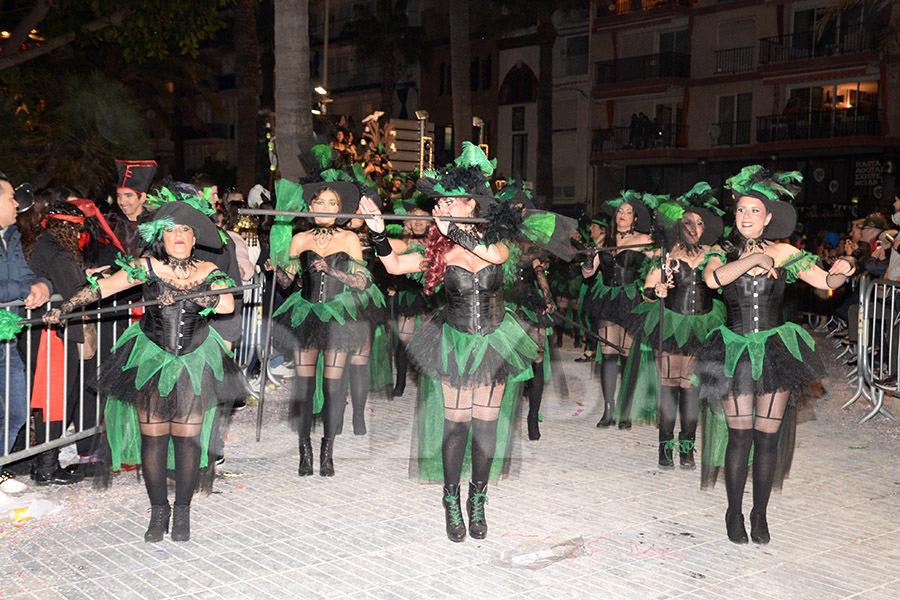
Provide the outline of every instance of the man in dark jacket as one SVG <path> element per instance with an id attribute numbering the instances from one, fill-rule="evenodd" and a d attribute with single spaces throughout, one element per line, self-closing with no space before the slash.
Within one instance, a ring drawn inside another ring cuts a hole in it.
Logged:
<path id="1" fill-rule="evenodd" d="M 22 300 L 26 309 L 36 308 L 48 303 L 53 288 L 48 280 L 36 277 L 25 260 L 20 237 L 15 225 L 19 203 L 16 197 L 16 192 L 5 174 L 0 173 L 0 304 Z M 6 390 L 8 384 L 9 393 L 5 396 L 0 392 L 0 457 L 8 452 L 27 417 L 28 405 L 26 394 L 24 366 L 15 345 L 15 340 L 0 343 L 0 391 Z M 8 371 L 10 381 L 5 380 Z"/>

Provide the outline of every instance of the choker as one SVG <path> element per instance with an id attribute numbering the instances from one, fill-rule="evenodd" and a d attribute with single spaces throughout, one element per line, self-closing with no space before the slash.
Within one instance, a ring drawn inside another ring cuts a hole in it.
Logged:
<path id="1" fill-rule="evenodd" d="M 746 238 L 745 245 L 744 244 L 745 251 L 752 252 L 764 249 L 767 245 L 766 241 L 762 236 L 757 238 Z"/>
<path id="2" fill-rule="evenodd" d="M 691 244 L 687 244 L 683 242 L 679 242 L 679 244 L 683 250 L 687 255 L 692 256 L 699 254 L 703 252 L 703 247 L 701 243 Z"/>
<path id="3" fill-rule="evenodd" d="M 635 229 L 631 228 L 631 229 L 621 232 L 617 232 L 618 237 L 623 237 L 634 234 Z"/>
<path id="4" fill-rule="evenodd" d="M 335 233 L 335 228 L 331 227 L 317 227 L 313 229 L 313 237 L 316 244 L 319 248 L 325 248 L 330 242 Z"/>
<path id="5" fill-rule="evenodd" d="M 169 266 L 170 266 L 176 278 L 181 279 L 189 279 L 197 270 L 197 264 L 198 260 L 192 255 L 182 259 L 172 257 L 168 257 L 165 262 Z"/>

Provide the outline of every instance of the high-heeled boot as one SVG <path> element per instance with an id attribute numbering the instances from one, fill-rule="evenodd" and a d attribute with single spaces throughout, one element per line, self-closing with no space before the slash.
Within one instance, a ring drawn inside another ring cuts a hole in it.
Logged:
<path id="1" fill-rule="evenodd" d="M 298 473 L 299 476 L 309 476 L 313 474 L 313 452 L 310 439 L 308 436 L 299 440 L 299 449 L 300 455 Z"/>
<path id="2" fill-rule="evenodd" d="M 154 543 L 162 541 L 164 534 L 169 531 L 169 522 L 171 510 L 170 505 L 167 503 L 163 505 L 151 505 L 151 513 L 150 522 L 147 530 L 144 535 L 145 542 Z"/>
<path id="3" fill-rule="evenodd" d="M 190 540 L 190 505 L 183 505 L 175 504 L 173 508 L 172 521 L 171 540 L 179 542 Z"/>
<path id="4" fill-rule="evenodd" d="M 601 420 L 597 423 L 597 427 L 604 428 L 615 424 L 614 417 L 616 402 L 615 395 L 617 378 L 620 371 L 618 357 L 617 355 L 604 355 L 600 363 L 600 375 L 604 404 L 604 411 Z"/>
<path id="5" fill-rule="evenodd" d="M 408 358 L 406 352 L 406 348 L 407 344 L 400 340 L 397 345 L 395 353 L 396 379 L 395 385 L 391 393 L 391 397 L 402 397 L 405 390 L 408 366 Z"/>
<path id="6" fill-rule="evenodd" d="M 335 472 L 333 460 L 333 449 L 334 439 L 323 437 L 321 442 L 320 459 L 320 476 L 334 476 Z"/>
<path id="7" fill-rule="evenodd" d="M 770 536 L 768 528 L 767 519 L 765 512 L 758 512 L 755 508 L 751 510 L 750 516 L 751 530 L 750 537 L 754 543 L 761 544 L 768 544 L 770 541 Z"/>
<path id="8" fill-rule="evenodd" d="M 738 512 L 732 513 L 730 510 L 726 512 L 725 521 L 726 519 L 726 529 L 729 540 L 736 544 L 748 544 L 748 538 L 744 522 L 744 515 Z"/>
<path id="9" fill-rule="evenodd" d="M 446 532 L 449 539 L 454 542 L 462 542 L 466 536 L 466 526 L 462 516 L 459 489 L 459 484 L 446 485 L 443 489 L 444 495 L 442 502 L 445 510 Z"/>
<path id="10" fill-rule="evenodd" d="M 488 499 L 486 495 L 486 482 L 470 482 L 467 503 L 467 511 L 469 522 L 469 533 L 473 539 L 485 539 L 488 528 L 484 511 L 484 506 Z"/>
<path id="11" fill-rule="evenodd" d="M 679 453 L 680 465 L 682 469 L 694 470 L 696 467 L 694 455 L 695 441 L 694 436 L 679 435 Z"/>
<path id="12" fill-rule="evenodd" d="M 658 464 L 661 469 L 674 469 L 674 451 L 675 443 L 674 436 L 660 432 L 658 438 L 659 442 L 658 459 Z"/>

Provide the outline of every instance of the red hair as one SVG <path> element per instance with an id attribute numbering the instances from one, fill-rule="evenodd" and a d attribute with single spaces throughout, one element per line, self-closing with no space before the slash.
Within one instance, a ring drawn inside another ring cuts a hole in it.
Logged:
<path id="1" fill-rule="evenodd" d="M 440 233 L 436 225 L 430 225 L 425 244 L 425 261 L 426 266 L 424 290 L 426 295 L 432 295 L 436 287 L 443 282 L 447 264 L 446 257 L 447 252 L 454 246 L 454 242 L 447 237 Z"/>

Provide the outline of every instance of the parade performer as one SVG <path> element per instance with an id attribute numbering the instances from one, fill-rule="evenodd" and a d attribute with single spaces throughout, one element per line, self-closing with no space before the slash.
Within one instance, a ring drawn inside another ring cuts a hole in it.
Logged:
<path id="1" fill-rule="evenodd" d="M 586 318 L 583 314 L 578 301 L 582 294 L 582 287 L 586 291 L 593 282 L 581 276 L 581 269 L 584 259 L 584 253 L 579 257 L 569 261 L 557 260 L 551 263 L 550 287 L 553 293 L 555 302 L 560 312 L 570 321 L 585 322 Z M 577 232 L 572 240 L 571 244 L 583 252 L 602 245 L 608 223 L 606 219 L 597 217 L 591 220 L 587 233 L 583 236 Z M 582 346 L 582 333 L 579 328 L 571 326 L 576 350 Z M 555 326 L 557 348 L 561 347 L 563 336 L 567 327 Z M 592 362 L 594 358 L 593 351 L 586 351 L 582 357 L 577 358 L 575 362 Z M 586 340 L 586 348 L 591 342 Z"/>
<path id="2" fill-rule="evenodd" d="M 636 308 L 635 312 L 643 339 L 656 350 L 661 387 L 657 390 L 656 403 L 644 410 L 636 406 L 631 414 L 645 415 L 656 414 L 659 428 L 658 465 L 663 468 L 674 468 L 674 449 L 678 449 L 680 466 L 689 469 L 695 469 L 694 448 L 700 407 L 699 390 L 692 382 L 694 355 L 712 330 L 724 322 L 724 305 L 706 285 L 703 274 L 711 246 L 719 240 L 723 231 L 722 213 L 708 183 L 700 182 L 681 197 L 659 205 L 656 210 L 657 220 L 665 233 L 667 252 L 663 254 L 665 264 L 651 268 L 644 283 L 643 292 L 646 302 Z M 677 413 L 681 417 L 681 429 L 677 443 L 673 440 Z M 660 315 L 658 303 L 661 299 L 665 303 L 664 314 Z M 660 326 L 662 329 L 662 353 L 659 355 Z"/>
<path id="3" fill-rule="evenodd" d="M 271 243 L 278 282 L 281 287 L 290 289 L 299 274 L 300 285 L 273 315 L 272 335 L 275 346 L 294 355 L 296 370 L 291 411 L 292 426 L 298 430 L 300 457 L 298 475 L 303 476 L 313 475 L 313 457 L 310 436 L 314 408 L 313 404 L 318 378 L 323 402 L 324 435 L 321 442 L 319 475 L 332 477 L 335 473 L 333 458 L 334 439 L 340 426 L 345 402 L 344 372 L 349 355 L 364 346 L 368 333 L 368 326 L 357 318 L 359 297 L 353 292 L 361 292 L 369 286 L 370 276 L 364 265 L 361 245 L 357 233 L 337 226 L 335 218 L 316 217 L 313 228 L 290 236 L 289 249 L 285 258 L 277 226 L 291 230 L 290 221 L 277 220 L 272 232 Z M 289 188 L 293 187 L 302 196 L 299 200 L 312 211 L 329 213 L 354 212 L 359 200 L 359 189 L 355 183 L 345 181 L 320 182 L 299 186 L 286 182 L 278 188 L 279 209 L 291 204 Z M 321 377 L 316 375 L 320 352 L 324 362 Z"/>
<path id="4" fill-rule="evenodd" d="M 649 268 L 653 242 L 650 235 L 651 215 L 639 192 L 629 190 L 621 192 L 619 197 L 604 204 L 601 210 L 610 217 L 610 226 L 605 235 L 602 248 L 607 250 L 588 254 L 582 268 L 582 275 L 586 278 L 593 276 L 599 269 L 601 275 L 579 300 L 579 304 L 592 321 L 600 337 L 610 341 L 625 350 L 621 352 L 604 343 L 599 347 L 601 388 L 604 398 L 604 412 L 596 427 L 606 428 L 613 424 L 616 407 L 615 395 L 617 378 L 621 375 L 633 340 L 624 327 L 633 320 L 632 310 L 641 302 L 641 287 L 645 273 Z M 619 429 L 629 429 L 632 423 L 625 418 L 619 422 Z M 632 246 L 637 245 L 648 247 L 614 250 L 620 246 Z"/>
<path id="5" fill-rule="evenodd" d="M 528 331 L 539 348 L 538 353 L 532 365 L 533 376 L 525 385 L 525 394 L 529 403 L 527 418 L 528 439 L 534 441 L 540 440 L 539 426 L 540 410 L 545 383 L 549 378 L 550 361 L 546 360 L 548 345 L 548 330 L 552 332 L 554 323 L 550 317 L 556 310 L 547 275 L 548 259 L 537 245 L 530 243 L 519 243 L 520 252 L 516 268 L 516 278 L 504 293 L 505 301 L 521 320 L 529 323 Z M 528 212 L 537 209 L 529 192 L 517 188 L 510 182 L 498 193 L 498 200 L 523 208 Z"/>
<path id="6" fill-rule="evenodd" d="M 147 244 L 147 258 L 122 262 L 123 269 L 108 278 L 96 279 L 43 318 L 48 323 L 59 323 L 60 314 L 142 284 L 145 298 L 159 300 L 159 305 L 146 308 L 142 320 L 126 330 L 103 365 L 98 389 L 108 397 L 105 416 L 114 469 L 122 462 L 140 463 L 151 506 L 150 523 L 144 537 L 146 542 L 161 542 L 172 514 L 172 541 L 187 541 L 190 537 L 190 505 L 203 466 L 203 487 L 211 487 L 214 464 L 208 457 L 209 434 L 220 398 L 231 397 L 242 376 L 222 338 L 207 325 L 207 314 L 230 313 L 234 307 L 232 294 L 210 294 L 187 300 L 176 300 L 179 295 L 227 288 L 233 283 L 211 263 L 194 258 L 194 244 L 214 249 L 223 243 L 216 228 L 206 216 L 186 202 L 170 200 L 155 212 L 153 220 L 141 225 L 140 232 Z M 170 443 L 173 447 L 176 493 L 172 511 L 167 496 L 167 472 Z"/>
<path id="7" fill-rule="evenodd" d="M 721 244 L 725 253 L 711 258 L 705 268 L 706 284 L 713 289 L 720 289 L 726 308 L 726 323 L 713 331 L 698 352 L 695 370 L 701 385 L 701 399 L 710 405 L 705 419 L 702 476 L 704 486 L 714 484 L 719 466 L 724 466 L 728 509 L 725 516 L 728 539 L 738 544 L 748 542 L 741 506 L 752 446 L 753 452 L 753 508 L 750 515 L 752 541 L 762 544 L 770 542 L 766 510 L 773 483 L 779 486 L 790 467 L 796 424 L 794 407 L 797 395 L 822 376 L 823 368 L 815 352 L 813 339 L 799 324 L 784 322 L 782 302 L 786 285 L 800 279 L 818 289 L 836 289 L 856 270 L 852 257 L 842 257 L 826 272 L 815 265 L 816 256 L 775 240 L 788 237 L 794 231 L 796 212 L 789 202 L 800 189 L 801 176 L 798 172 L 774 173 L 754 164 L 725 182 L 736 199 L 734 232 Z M 719 425 L 723 416 L 728 428 Z M 724 461 L 719 460 L 724 446 Z"/>
<path id="8" fill-rule="evenodd" d="M 467 506 L 470 536 L 480 540 L 488 534 L 484 510 L 488 480 L 501 474 L 507 454 L 515 407 L 521 388 L 513 383 L 517 375 L 527 377 L 539 349 L 514 315 L 503 308 L 502 289 L 505 265 L 514 266 L 510 246 L 501 240 L 516 237 L 521 223 L 509 206 L 494 202 L 487 179 L 495 167 L 478 147 L 464 141 L 462 154 L 450 167 L 426 171 L 417 184 L 419 190 L 438 199 L 424 253 L 397 254 L 384 234 L 384 224 L 380 216 L 367 220 L 376 251 L 389 273 L 399 274 L 425 271 L 425 293 L 431 293 L 442 282 L 447 302 L 429 321 L 420 325 L 408 347 L 409 359 L 420 372 L 418 425 L 419 454 L 414 457 L 420 478 L 442 480 L 447 538 L 454 542 L 464 541 L 467 532 L 461 511 L 459 484 L 471 428 L 471 473 Z M 482 231 L 466 223 L 451 223 L 439 217 L 471 217 L 481 210 L 489 223 Z M 364 213 L 379 214 L 379 208 L 371 201 L 363 199 Z M 441 449 L 434 453 L 434 443 Z"/>
<path id="9" fill-rule="evenodd" d="M 408 367 L 407 347 L 412 338 L 417 327 L 428 318 L 436 306 L 435 297 L 425 293 L 424 282 L 419 278 L 402 275 L 394 278 L 390 285 L 394 292 L 392 298 L 394 316 L 396 320 L 395 330 L 397 339 L 394 355 L 396 374 L 395 385 L 391 393 L 392 397 L 401 397 L 405 391 Z M 406 220 L 402 227 L 402 233 L 399 239 L 388 239 L 394 250 L 398 254 L 416 253 L 423 256 L 429 225 L 429 220 Z M 434 199 L 417 192 L 411 199 L 402 201 L 402 205 L 408 215 L 429 215 L 434 207 Z"/>

